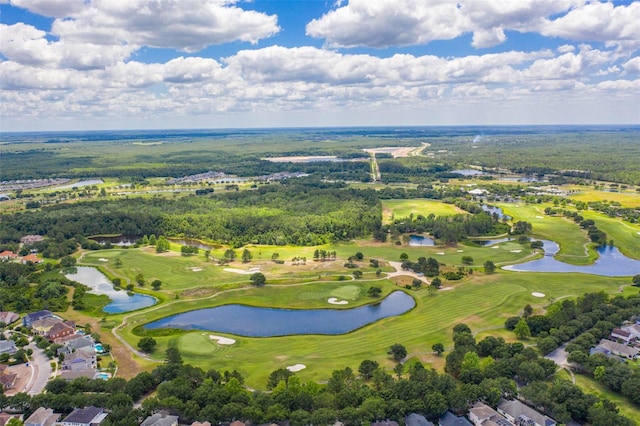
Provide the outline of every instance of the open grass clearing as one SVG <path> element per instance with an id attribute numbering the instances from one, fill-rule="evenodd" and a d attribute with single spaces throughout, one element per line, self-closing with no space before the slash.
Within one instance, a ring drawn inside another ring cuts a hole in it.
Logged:
<path id="1" fill-rule="evenodd" d="M 408 217 L 411 213 L 415 216 L 422 215 L 426 217 L 430 214 L 437 216 L 445 216 L 457 214 L 468 214 L 468 213 L 452 204 L 448 204 L 437 200 L 423 199 L 403 199 L 399 200 L 382 200 L 383 216 L 383 223 L 390 223 L 393 215 L 394 218 Z"/>
<path id="2" fill-rule="evenodd" d="M 349 366 L 355 370 L 363 359 L 372 359 L 391 369 L 394 363 L 385 355 L 390 345 L 400 343 L 406 346 L 410 354 L 416 354 L 419 358 L 431 356 L 431 345 L 438 342 L 450 346 L 452 325 L 465 321 L 476 331 L 504 333 L 501 328 L 506 318 L 520 313 L 524 305 L 531 304 L 537 311 L 555 299 L 578 296 L 586 292 L 604 290 L 614 294 L 627 280 L 593 276 L 581 276 L 578 281 L 573 274 L 535 274 L 500 272 L 492 275 L 475 275 L 470 279 L 456 284 L 453 290 L 438 292 L 431 297 L 426 289 L 410 292 L 416 299 L 416 308 L 402 316 L 384 319 L 348 334 L 336 336 L 295 336 L 264 338 L 239 338 L 237 344 L 225 348 L 224 353 L 214 352 L 203 354 L 187 345 L 183 353 L 185 361 L 204 368 L 237 369 L 246 377 L 248 386 L 263 389 L 270 371 L 297 363 L 305 364 L 307 368 L 299 373 L 303 380 L 326 380 L 333 370 Z M 140 338 L 132 332 L 133 327 L 181 311 L 229 303 L 242 303 L 260 306 L 307 308 L 328 307 L 324 299 L 301 299 L 297 296 L 302 292 L 321 291 L 326 287 L 337 288 L 345 283 L 315 283 L 303 285 L 253 288 L 226 293 L 209 300 L 183 301 L 130 316 L 129 325 L 121 333 L 133 346 Z M 161 360 L 165 349 L 189 333 L 184 332 L 177 335 L 157 336 L 158 347 L 154 355 Z M 377 281 L 375 285 L 381 286 L 385 294 L 397 287 L 385 281 Z M 349 303 L 348 308 L 370 301 L 367 297 L 361 295 L 356 303 Z M 545 293 L 546 298 L 536 298 L 530 294 L 535 291 Z M 361 289 L 365 290 L 371 283 L 359 282 Z"/>
<path id="3" fill-rule="evenodd" d="M 634 190 L 620 190 L 623 192 L 611 192 L 594 189 L 593 187 L 579 186 L 571 186 L 570 189 L 579 192 L 569 195 L 568 198 L 574 201 L 593 202 L 597 202 L 612 201 L 620 203 L 624 207 L 640 207 L 640 194 Z"/>

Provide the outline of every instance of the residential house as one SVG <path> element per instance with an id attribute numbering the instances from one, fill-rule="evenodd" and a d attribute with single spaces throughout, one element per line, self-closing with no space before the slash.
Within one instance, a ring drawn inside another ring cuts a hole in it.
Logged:
<path id="1" fill-rule="evenodd" d="M 38 320 L 49 317 L 53 317 L 53 313 L 50 311 L 46 310 L 42 310 L 42 311 L 33 312 L 28 314 L 23 317 L 23 325 L 27 327 L 31 327 L 32 323 Z"/>
<path id="2" fill-rule="evenodd" d="M 95 371 L 97 363 L 95 350 L 86 348 L 81 348 L 64 358 L 61 369 L 64 371 L 73 371 L 75 372 L 91 370 Z"/>
<path id="3" fill-rule="evenodd" d="M 53 409 L 41 407 L 39 407 L 31 416 L 24 421 L 24 426 L 53 426 L 60 419 L 60 414 L 54 413 Z"/>
<path id="4" fill-rule="evenodd" d="M 0 261 L 10 261 L 15 260 L 18 256 L 18 255 L 11 251 L 7 250 L 0 252 Z"/>
<path id="5" fill-rule="evenodd" d="M 61 339 L 67 336 L 75 335 L 75 323 L 71 321 L 61 321 L 54 325 L 45 335 L 49 341 L 56 343 Z"/>
<path id="6" fill-rule="evenodd" d="M 3 324 L 8 325 L 18 320 L 20 316 L 16 313 L 8 311 L 0 311 L 0 323 L 5 323 Z"/>
<path id="7" fill-rule="evenodd" d="M 42 242 L 44 239 L 44 237 L 40 235 L 26 235 L 21 238 L 21 243 L 26 245 L 33 244 L 38 242 Z"/>
<path id="8" fill-rule="evenodd" d="M 8 368 L 5 364 L 0 364 L 0 387 L 4 390 L 13 388 L 18 377 L 16 373 L 9 372 Z"/>
<path id="9" fill-rule="evenodd" d="M 0 412 L 0 426 L 4 426 L 10 421 L 8 420 L 15 419 L 21 421 L 22 421 L 23 417 L 23 415 L 21 414 L 17 414 L 4 412 Z"/>
<path id="10" fill-rule="evenodd" d="M 32 322 L 31 326 L 32 332 L 36 333 L 39 335 L 46 337 L 50 330 L 57 324 L 62 322 L 62 320 L 58 318 L 54 317 L 46 317 Z"/>
<path id="11" fill-rule="evenodd" d="M 88 348 L 94 348 L 94 344 L 93 340 L 82 335 L 76 334 L 70 336 L 66 336 L 58 340 L 54 343 L 62 344 L 63 346 L 57 350 L 57 355 L 63 354 L 66 356 L 70 354 L 79 349 Z"/>
<path id="12" fill-rule="evenodd" d="M 499 413 L 489 406 L 478 401 L 469 411 L 469 420 L 476 426 L 515 426 Z"/>
<path id="13" fill-rule="evenodd" d="M 146 418 L 139 426 L 178 426 L 178 416 L 163 414 L 165 413 L 156 413 Z"/>
<path id="14" fill-rule="evenodd" d="M 212 426 L 210 422 L 207 421 L 203 422 L 196 421 L 192 423 L 191 426 Z"/>
<path id="15" fill-rule="evenodd" d="M 14 341 L 12 340 L 1 340 L 0 343 L 0 354 L 9 353 L 7 354 L 12 355 L 16 353 L 18 349 L 17 348 Z"/>
<path id="16" fill-rule="evenodd" d="M 622 329 L 623 330 L 629 333 L 634 337 L 632 338 L 639 339 L 640 341 L 640 324 L 631 324 L 629 325 L 625 325 L 621 327 Z"/>
<path id="17" fill-rule="evenodd" d="M 42 263 L 43 261 L 43 259 L 39 258 L 34 254 L 29 254 L 26 256 L 22 257 L 21 262 L 22 264 L 26 264 L 29 262 L 36 264 Z"/>
<path id="18" fill-rule="evenodd" d="M 371 425 L 372 426 L 398 426 L 400 425 L 396 422 L 392 420 L 385 420 L 381 421 L 372 422 Z"/>
<path id="19" fill-rule="evenodd" d="M 463 416 L 457 416 L 448 410 L 444 415 L 439 418 L 439 426 L 473 426 L 473 424 Z"/>
<path id="20" fill-rule="evenodd" d="M 434 424 L 426 419 L 425 417 L 416 413 L 412 413 L 410 414 L 404 418 L 404 421 L 406 426 L 434 426 Z"/>
<path id="21" fill-rule="evenodd" d="M 629 343 L 632 337 L 631 333 L 620 328 L 616 328 L 610 333 L 611 340 L 616 341 L 623 341 L 627 344 Z"/>
<path id="22" fill-rule="evenodd" d="M 615 355 L 629 359 L 633 359 L 637 357 L 640 353 L 640 349 L 615 342 L 606 339 L 602 339 L 596 347 L 595 350 L 600 349 L 607 353 Z"/>
<path id="23" fill-rule="evenodd" d="M 103 408 L 90 406 L 92 407 L 87 407 L 73 410 L 60 424 L 63 426 L 95 426 L 100 424 L 108 415 Z"/>
<path id="24" fill-rule="evenodd" d="M 536 411 L 518 400 L 512 400 L 510 401 L 502 399 L 497 407 L 497 411 L 517 426 L 555 426 L 557 425 L 556 421 L 551 418 Z"/>

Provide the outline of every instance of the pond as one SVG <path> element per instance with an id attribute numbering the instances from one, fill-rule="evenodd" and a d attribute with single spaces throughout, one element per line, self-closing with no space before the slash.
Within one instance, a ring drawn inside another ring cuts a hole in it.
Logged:
<path id="1" fill-rule="evenodd" d="M 516 241 L 512 238 L 506 237 L 505 238 L 491 239 L 469 239 L 469 241 L 481 246 L 489 246 L 500 243 L 511 241 Z"/>
<path id="2" fill-rule="evenodd" d="M 78 266 L 75 274 L 64 274 L 68 279 L 79 282 L 91 288 L 90 293 L 101 295 L 107 295 L 112 301 L 103 310 L 108 313 L 118 313 L 127 312 L 151 306 L 156 303 L 156 299 L 150 296 L 138 294 L 128 295 L 126 291 L 122 290 L 115 290 L 112 284 L 107 277 L 95 268 Z"/>
<path id="3" fill-rule="evenodd" d="M 220 248 L 220 245 L 210 244 L 205 243 L 199 240 L 186 238 L 168 238 L 168 240 L 179 245 L 183 246 L 187 246 L 196 247 L 199 249 L 204 251 L 209 250 L 214 250 Z"/>
<path id="4" fill-rule="evenodd" d="M 414 298 L 401 291 L 395 291 L 379 303 L 350 309 L 321 309 L 299 310 L 256 307 L 234 304 L 186 312 L 158 320 L 145 325 L 147 329 L 174 328 L 188 330 L 205 330 L 251 337 L 268 337 L 292 335 L 306 335 L 311 334 L 334 335 L 345 334 L 386 317 L 398 316 L 412 309 L 415 305 Z"/>
<path id="5" fill-rule="evenodd" d="M 546 254 L 543 258 L 515 265 L 506 266 L 502 269 L 513 271 L 524 272 L 551 272 L 574 273 L 581 273 L 613 277 L 632 276 L 640 273 L 640 261 L 629 258 L 625 256 L 614 246 L 597 247 L 598 258 L 593 264 L 584 266 L 572 265 L 559 261 L 553 257 L 559 250 L 559 245 L 553 241 L 543 240 L 543 248 Z"/>
<path id="6" fill-rule="evenodd" d="M 510 219 L 510 217 L 504 214 L 501 208 L 495 206 L 491 206 L 486 204 L 481 205 L 481 206 L 484 211 L 492 215 L 495 214 L 501 219 Z"/>
<path id="7" fill-rule="evenodd" d="M 123 246 L 131 246 L 135 244 L 141 237 L 130 235 L 119 235 L 117 236 L 92 236 L 87 238 L 94 241 L 99 244 L 103 245 L 108 243 L 112 245 Z"/>
<path id="8" fill-rule="evenodd" d="M 98 185 L 104 183 L 102 179 L 92 179 L 88 180 L 84 180 L 80 181 L 70 184 L 62 186 L 57 187 L 55 188 L 59 190 L 77 188 L 88 186 Z"/>
<path id="9" fill-rule="evenodd" d="M 410 237 L 409 244 L 411 246 L 435 246 L 435 243 L 433 239 L 429 237 L 415 235 L 411 235 Z"/>

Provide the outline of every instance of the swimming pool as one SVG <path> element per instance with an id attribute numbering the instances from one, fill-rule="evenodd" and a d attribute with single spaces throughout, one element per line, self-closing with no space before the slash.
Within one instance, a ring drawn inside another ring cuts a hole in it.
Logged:
<path id="1" fill-rule="evenodd" d="M 103 353 L 104 352 L 104 348 L 100 343 L 96 343 L 94 346 L 95 350 L 99 353 Z"/>
<path id="2" fill-rule="evenodd" d="M 98 373 L 96 376 L 97 379 L 108 380 L 110 378 L 110 374 L 108 373 Z"/>

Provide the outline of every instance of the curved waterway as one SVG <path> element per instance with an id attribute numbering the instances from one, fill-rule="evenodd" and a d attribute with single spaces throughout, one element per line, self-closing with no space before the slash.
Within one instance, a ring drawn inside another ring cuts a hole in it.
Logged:
<path id="1" fill-rule="evenodd" d="M 633 276 L 640 273 L 640 261 L 626 257 L 615 246 L 608 246 L 598 247 L 597 250 L 599 257 L 593 264 L 581 266 L 568 264 L 560 261 L 553 257 L 559 252 L 559 245 L 553 241 L 543 240 L 543 248 L 546 255 L 542 258 L 519 264 L 506 266 L 501 269 L 520 272 L 547 272 L 570 273 L 581 273 L 613 277 Z"/>
<path id="2" fill-rule="evenodd" d="M 164 318 L 145 325 L 147 329 L 172 328 L 190 330 L 205 330 L 251 337 L 266 337 L 315 334 L 330 335 L 344 334 L 384 318 L 400 315 L 412 309 L 415 305 L 414 298 L 401 291 L 395 291 L 377 304 L 348 309 L 318 309 L 300 310 L 267 308 L 233 304 L 191 311 Z"/>
<path id="3" fill-rule="evenodd" d="M 85 285 L 91 288 L 90 293 L 101 295 L 107 295 L 112 301 L 103 310 L 108 313 L 118 313 L 127 312 L 151 306 L 156 303 L 156 299 L 150 296 L 138 294 L 129 295 L 125 290 L 115 290 L 108 278 L 97 269 L 92 267 L 78 266 L 75 274 L 64 274 L 67 278 Z"/>

